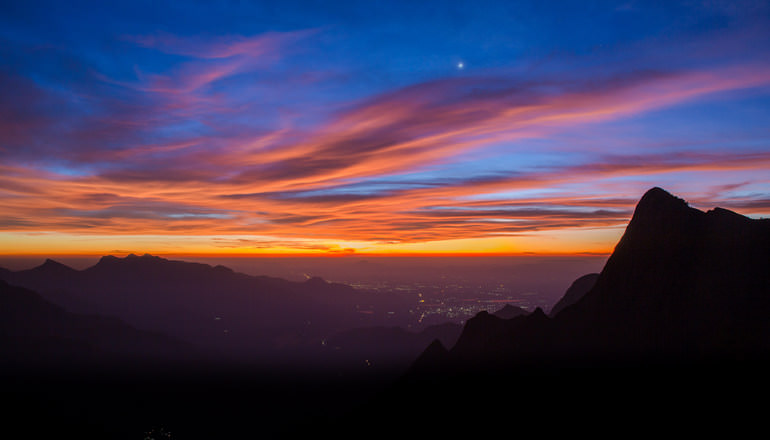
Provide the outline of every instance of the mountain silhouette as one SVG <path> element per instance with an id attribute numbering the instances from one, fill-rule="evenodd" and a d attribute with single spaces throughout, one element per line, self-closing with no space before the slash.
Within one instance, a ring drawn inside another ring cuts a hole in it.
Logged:
<path id="1" fill-rule="evenodd" d="M 654 435 L 660 428 L 685 433 L 730 432 L 756 425 L 762 409 L 745 393 L 764 395 L 770 390 L 766 378 L 770 347 L 770 220 L 752 219 L 718 207 L 704 213 L 660 188 L 652 188 L 642 196 L 624 233 L 599 275 L 575 281 L 562 309 L 548 317 L 542 310 L 505 320 L 483 311 L 467 321 L 455 345 L 447 349 L 435 340 L 412 365 L 408 373 L 395 386 L 346 421 L 356 426 L 350 432 L 369 425 L 386 426 L 392 421 L 443 420 L 502 420 L 511 416 L 535 426 L 549 426 L 550 434 L 571 435 L 581 432 L 595 436 L 616 436 L 627 429 Z M 458 435 L 461 426 L 433 424 L 411 432 L 417 435 Z M 697 419 L 683 417 L 683 412 L 697 415 Z M 469 424 L 468 436 L 478 432 Z M 397 429 L 380 434 L 398 435 Z"/>
<path id="2" fill-rule="evenodd" d="M 405 300 L 356 290 L 349 286 L 314 278 L 299 283 L 266 276 L 252 276 L 235 272 L 226 267 L 171 260 L 146 254 L 139 256 L 131 254 L 125 257 L 104 256 L 94 265 L 83 270 L 76 270 L 51 260 L 33 269 L 0 273 L 7 282 L 34 290 L 48 300 L 73 313 L 116 317 L 139 329 L 162 333 L 197 346 L 217 360 L 284 363 L 295 357 L 317 355 L 323 339 L 334 333 L 355 327 L 398 324 L 398 316 L 406 316 L 408 304 Z M 358 310 L 371 311 L 365 314 Z"/>
<path id="3" fill-rule="evenodd" d="M 591 290 L 579 301 L 555 316 L 554 320 L 566 335 L 562 343 L 587 352 L 687 360 L 718 358 L 766 357 L 770 346 L 770 273 L 767 269 L 770 258 L 770 220 L 753 219 L 719 208 L 704 212 L 691 207 L 684 201 L 659 188 L 652 188 L 642 197 L 625 232 Z"/>
<path id="4" fill-rule="evenodd" d="M 52 363 L 59 368 L 66 367 L 88 368 L 99 365 L 124 368 L 128 362 L 152 363 L 190 360 L 194 355 L 194 350 L 186 344 L 157 333 L 137 330 L 116 318 L 88 315 L 73 314 L 46 300 L 33 291 L 12 285 L 0 280 L 0 350 L 2 354 L 2 368 L 40 368 Z"/>
<path id="5" fill-rule="evenodd" d="M 573 282 L 559 301 L 554 305 L 549 313 L 549 316 L 553 317 L 566 307 L 575 303 L 593 288 L 599 275 L 598 273 L 592 273 L 580 277 Z"/>
<path id="6" fill-rule="evenodd" d="M 735 436 L 764 419 L 764 406 L 754 403 L 769 390 L 766 375 L 770 350 L 770 223 L 718 208 L 703 213 L 658 187 L 642 196 L 623 235 L 598 276 L 577 279 L 565 293 L 563 308 L 548 315 L 540 308 L 529 313 L 509 305 L 496 312 L 480 312 L 462 326 L 440 326 L 413 333 L 397 328 L 398 315 L 410 306 L 315 277 L 303 282 L 240 274 L 225 267 L 169 260 L 151 255 L 107 256 L 86 270 L 76 270 L 51 260 L 25 272 L 0 270 L 0 309 L 4 360 L 34 358 L 44 363 L 66 358 L 96 360 L 129 353 L 125 360 L 174 350 L 176 340 L 196 343 L 214 358 L 286 360 L 281 357 L 314 346 L 308 353 L 333 355 L 337 346 L 360 366 L 362 361 L 380 362 L 377 357 L 391 349 L 414 360 L 400 381 L 338 418 L 310 418 L 311 423 L 297 424 L 300 403 L 304 415 L 332 412 L 361 398 L 361 389 L 379 389 L 375 381 L 351 381 L 341 388 L 328 379 L 336 375 L 287 381 L 247 367 L 245 375 L 205 380 L 177 372 L 153 381 L 91 382 L 88 388 L 61 382 L 52 390 L 46 381 L 5 381 L 15 389 L 8 399 L 19 402 L 12 415 L 57 421 L 78 420 L 77 433 L 95 424 L 128 435 L 148 420 L 166 420 L 186 429 L 186 435 L 216 437 L 220 430 L 254 429 L 254 417 L 296 427 L 294 434 L 333 434 L 335 438 L 375 436 L 478 436 L 490 429 L 542 428 L 552 435 L 659 435 L 661 429 L 685 435 L 717 432 L 721 420 L 727 425 L 723 434 Z"/>
<path id="7" fill-rule="evenodd" d="M 770 275 L 767 269 L 770 258 L 770 221 L 753 219 L 719 208 L 706 212 L 691 207 L 684 201 L 659 188 L 652 188 L 642 197 L 624 234 L 592 287 L 577 300 L 549 318 L 541 314 L 504 321 L 483 313 L 469 320 L 455 347 L 450 350 L 456 358 L 475 359 L 482 356 L 500 361 L 532 360 L 534 356 L 569 359 L 586 358 L 622 360 L 688 361 L 765 357 L 770 351 Z M 572 289 L 591 282 L 591 277 L 574 282 Z"/>
<path id="8" fill-rule="evenodd" d="M 329 412 L 339 411 L 356 402 L 368 392 L 369 383 L 356 382 L 355 387 L 329 375 L 295 377 L 275 370 L 228 368 L 223 370 L 221 364 L 209 365 L 193 346 L 155 332 L 138 330 L 116 318 L 71 313 L 30 290 L 0 281 L 0 391 L 7 404 L 3 411 L 3 430 L 7 433 L 21 433 L 34 438 L 50 438 L 73 437 L 91 439 L 180 438 L 241 438 L 247 432 L 259 433 L 262 438 L 276 438 L 289 426 Z M 173 433 L 172 437 L 141 435 L 161 427 Z"/>
<path id="9" fill-rule="evenodd" d="M 382 367 L 394 371 L 401 371 L 406 369 L 420 354 L 427 346 L 436 341 L 443 347 L 451 347 L 455 345 L 463 329 L 460 323 L 447 322 L 442 324 L 430 325 L 419 331 L 411 331 L 398 326 L 389 326 L 359 327 L 337 333 L 326 340 L 325 344 L 336 357 L 350 359 L 351 363 L 375 370 Z M 491 314 L 502 319 L 510 319 L 528 314 L 527 310 L 508 304 Z"/>
<path id="10" fill-rule="evenodd" d="M 409 366 L 432 341 L 438 341 L 445 346 L 453 346 L 462 331 L 462 326 L 456 323 L 448 322 L 446 323 L 429 326 L 417 332 L 408 330 L 398 326 L 381 326 L 353 328 L 333 335 L 325 341 L 329 354 L 339 359 L 346 359 L 349 364 L 377 371 L 384 370 L 402 374 Z"/>
<path id="11" fill-rule="evenodd" d="M 529 313 L 524 309 L 520 307 L 515 306 L 507 304 L 502 308 L 493 313 L 496 316 L 503 319 L 510 319 L 519 316 L 525 315 Z"/>
<path id="12" fill-rule="evenodd" d="M 0 297 L 0 375 L 4 398 L 15 405 L 5 413 L 6 431 L 23 430 L 31 435 L 54 438 L 72 434 L 82 438 L 138 438 L 158 424 L 172 429 L 175 438 L 240 438 L 246 431 L 273 438 L 293 424 L 341 412 L 381 387 L 379 376 L 366 371 L 366 380 L 356 380 L 359 365 L 342 363 L 320 344 L 327 336 L 352 327 L 396 325 L 400 315 L 406 315 L 409 303 L 315 278 L 301 282 L 237 273 L 225 267 L 169 260 L 154 255 L 131 255 L 121 258 L 107 255 L 87 269 L 75 270 L 50 259 L 34 269 L 18 271 L 0 270 Z M 414 347 L 415 357 L 422 347 Z"/>

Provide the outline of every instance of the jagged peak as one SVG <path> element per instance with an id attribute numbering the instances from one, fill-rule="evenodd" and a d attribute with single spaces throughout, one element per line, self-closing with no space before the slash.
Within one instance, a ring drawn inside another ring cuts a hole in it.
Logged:
<path id="1" fill-rule="evenodd" d="M 654 187 L 647 191 L 638 202 L 636 209 L 637 212 L 671 212 L 675 210 L 704 213 L 692 207 L 683 199 L 675 196 L 660 187 Z M 739 219 L 748 219 L 748 217 L 730 210 L 719 207 L 704 212 L 710 216 Z"/>
<path id="2" fill-rule="evenodd" d="M 483 328 L 489 326 L 495 326 L 502 322 L 505 322 L 506 320 L 495 315 L 485 310 L 482 310 L 466 321 L 464 328 L 466 329 L 473 328 Z"/>
<path id="3" fill-rule="evenodd" d="M 154 256 L 148 253 L 145 253 L 141 256 L 133 253 L 129 253 L 125 258 L 126 259 L 160 259 L 161 257 Z"/>
<path id="4" fill-rule="evenodd" d="M 429 353 L 433 352 L 438 353 L 448 353 L 448 351 L 439 339 L 434 339 L 429 345 L 426 349 L 425 351 Z"/>
<path id="5" fill-rule="evenodd" d="M 697 227 L 700 222 L 706 221 L 713 225 L 738 225 L 751 221 L 750 218 L 724 208 L 717 207 L 705 212 L 690 206 L 686 201 L 658 187 L 654 187 L 646 192 L 639 201 L 627 229 L 633 235 L 641 234 L 643 236 L 654 233 L 658 237 L 666 236 L 670 239 L 675 238 L 677 234 L 684 234 L 693 227 Z"/>
<path id="6" fill-rule="evenodd" d="M 110 264 L 114 264 L 122 262 L 137 261 L 135 262 L 146 261 L 168 261 L 163 258 L 156 256 L 151 255 L 146 253 L 140 256 L 133 253 L 129 253 L 126 257 L 121 258 L 113 255 L 106 255 L 102 257 L 96 265 Z"/>
<path id="7" fill-rule="evenodd" d="M 506 305 L 492 314 L 496 316 L 505 319 L 510 319 L 518 316 L 525 315 L 528 313 L 526 310 L 520 307 L 509 304 L 504 304 Z"/>
<path id="8" fill-rule="evenodd" d="M 671 233 L 677 234 L 689 226 L 693 220 L 706 214 L 698 209 L 690 207 L 686 201 L 658 187 L 654 187 L 646 192 L 639 201 L 626 230 L 626 235 L 648 237 L 650 233 L 659 236 Z"/>
<path id="9" fill-rule="evenodd" d="M 736 221 L 740 221 L 751 220 L 750 218 L 743 215 L 730 210 L 719 207 L 716 207 L 706 212 L 707 216 L 719 218 L 732 219 Z"/>
<path id="10" fill-rule="evenodd" d="M 465 329 L 489 325 L 493 323 L 501 322 L 505 320 L 494 315 L 485 310 L 482 310 L 477 313 L 466 321 L 464 327 Z"/>
<path id="11" fill-rule="evenodd" d="M 97 268 L 110 267 L 120 263 L 119 262 L 123 260 L 122 258 L 112 255 L 104 255 L 99 260 L 92 268 Z"/>
<path id="12" fill-rule="evenodd" d="M 430 374 L 435 373 L 437 368 L 443 365 L 447 359 L 450 353 L 440 341 L 439 339 L 434 339 L 422 353 L 413 363 L 406 377 L 419 377 L 425 374 Z"/>
<path id="13" fill-rule="evenodd" d="M 37 267 L 37 269 L 44 270 L 58 269 L 75 270 L 64 264 L 49 258 L 47 258 L 41 265 Z"/>
<path id="14" fill-rule="evenodd" d="M 529 316 L 531 318 L 536 319 L 543 318 L 547 318 L 547 316 L 541 307 L 537 307 Z"/>
<path id="15" fill-rule="evenodd" d="M 637 211 L 656 210 L 654 211 L 689 208 L 689 204 L 685 200 L 675 196 L 660 187 L 654 187 L 645 192 L 645 193 L 639 201 L 637 205 Z"/>

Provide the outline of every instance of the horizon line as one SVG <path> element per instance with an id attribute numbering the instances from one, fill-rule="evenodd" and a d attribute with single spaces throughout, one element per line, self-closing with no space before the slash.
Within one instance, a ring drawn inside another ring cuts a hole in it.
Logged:
<path id="1" fill-rule="evenodd" d="M 574 252 L 382 252 L 378 253 L 360 252 L 327 252 L 321 253 L 317 252 L 249 253 L 205 253 L 175 252 L 162 252 L 126 251 L 118 252 L 92 253 L 88 252 L 78 253 L 8 253 L 0 252 L 0 258 L 45 258 L 60 257 L 73 258 L 77 257 L 88 258 L 109 256 L 124 257 L 132 254 L 137 256 L 148 255 L 165 258 L 176 257 L 221 258 L 325 258 L 360 257 L 402 257 L 406 258 L 417 257 L 529 257 L 546 256 L 550 257 L 571 256 L 610 256 L 613 251 L 601 252 L 592 251 Z"/>

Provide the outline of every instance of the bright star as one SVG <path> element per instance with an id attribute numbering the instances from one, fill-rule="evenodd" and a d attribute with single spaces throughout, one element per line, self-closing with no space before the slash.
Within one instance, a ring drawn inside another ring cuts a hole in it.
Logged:
<path id="1" fill-rule="evenodd" d="M 457 66 L 458 69 L 463 69 L 464 67 L 464 61 L 463 63 L 462 61 L 458 63 Z"/>

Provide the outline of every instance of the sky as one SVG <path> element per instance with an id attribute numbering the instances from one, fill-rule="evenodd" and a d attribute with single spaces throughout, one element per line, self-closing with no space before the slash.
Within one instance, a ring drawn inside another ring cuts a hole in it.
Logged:
<path id="1" fill-rule="evenodd" d="M 705 210 L 718 206 L 753 217 L 769 216 L 770 200 L 770 4 L 765 1 L 627 1 L 623 2 L 431 1 L 134 1 L 126 2 L 2 2 L 0 18 L 0 255 L 153 253 L 158 254 L 535 254 L 608 253 L 613 249 L 643 192 L 657 185 Z"/>

